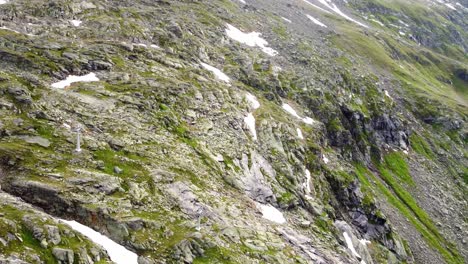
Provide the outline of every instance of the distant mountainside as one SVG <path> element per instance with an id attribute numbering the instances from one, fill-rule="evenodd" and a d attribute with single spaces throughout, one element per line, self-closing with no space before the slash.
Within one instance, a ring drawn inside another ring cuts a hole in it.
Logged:
<path id="1" fill-rule="evenodd" d="M 0 263 L 62 263 L 66 264 L 115 263 L 121 264 L 192 263 L 383 263 L 460 264 L 468 262 L 468 129 L 468 1 L 444 0 L 140 0 L 129 1 L 65 0 L 0 0 Z"/>

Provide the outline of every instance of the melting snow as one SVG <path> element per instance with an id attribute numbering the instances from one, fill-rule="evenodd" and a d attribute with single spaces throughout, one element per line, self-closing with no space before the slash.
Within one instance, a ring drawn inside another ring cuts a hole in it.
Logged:
<path id="1" fill-rule="evenodd" d="M 359 259 L 361 259 L 360 255 L 358 254 L 353 245 L 351 237 L 349 236 L 347 232 L 344 232 L 343 235 L 345 239 L 345 241 L 348 247 L 354 256 L 355 256 Z"/>
<path id="2" fill-rule="evenodd" d="M 363 27 L 368 28 L 368 26 L 360 22 L 355 20 L 344 13 L 333 3 L 332 4 L 331 0 L 318 0 L 319 2 L 333 11 L 344 18 L 357 24 Z"/>
<path id="3" fill-rule="evenodd" d="M 304 139 L 302 132 L 300 128 L 297 128 L 297 134 L 299 139 Z"/>
<path id="4" fill-rule="evenodd" d="M 258 203 L 256 203 L 257 207 L 258 208 L 259 208 L 262 214 L 263 218 L 279 224 L 282 224 L 286 222 L 286 220 L 281 212 L 277 209 L 271 205 L 266 205 Z"/>
<path id="5" fill-rule="evenodd" d="M 449 8 L 453 10 L 457 10 L 453 5 L 449 3 L 445 3 L 445 5 Z"/>
<path id="6" fill-rule="evenodd" d="M 95 243 L 101 245 L 107 252 L 112 261 L 118 264 L 137 264 L 138 257 L 135 253 L 128 250 L 124 247 L 118 244 L 107 237 L 97 232 L 92 229 L 77 222 L 73 221 L 59 220 L 65 223 L 75 230 L 87 237 Z"/>
<path id="7" fill-rule="evenodd" d="M 311 21 L 320 26 L 323 27 L 327 28 L 327 26 L 318 20 L 313 17 L 309 15 L 306 15 Z"/>
<path id="8" fill-rule="evenodd" d="M 301 120 L 305 123 L 311 125 L 315 123 L 316 121 L 313 119 L 309 117 L 305 117 Z"/>
<path id="9" fill-rule="evenodd" d="M 328 164 L 329 163 L 329 159 L 323 154 L 322 155 L 322 159 L 325 164 Z"/>
<path id="10" fill-rule="evenodd" d="M 225 82 L 230 82 L 230 78 L 220 70 L 214 67 L 202 62 L 201 65 L 207 70 L 212 72 L 216 77 L 218 79 Z"/>
<path id="11" fill-rule="evenodd" d="M 253 109 L 258 109 L 260 107 L 260 103 L 258 101 L 255 96 L 249 93 L 248 94 L 247 92 L 246 97 L 250 104 Z"/>
<path id="12" fill-rule="evenodd" d="M 292 23 L 292 21 L 284 17 L 281 17 L 283 20 L 289 23 Z"/>
<path id="13" fill-rule="evenodd" d="M 255 124 L 255 119 L 252 113 L 249 113 L 244 119 L 244 121 L 246 124 L 252 135 L 253 139 L 253 140 L 257 140 L 257 136 Z"/>
<path id="14" fill-rule="evenodd" d="M 229 24 L 227 24 L 227 26 L 226 33 L 229 38 L 247 45 L 251 47 L 255 47 L 256 46 L 260 48 L 265 53 L 271 56 L 274 56 L 278 54 L 278 52 L 272 48 L 268 47 L 268 42 L 264 39 L 259 36 L 262 34 L 257 32 L 245 33 L 233 26 Z"/>
<path id="15" fill-rule="evenodd" d="M 73 83 L 78 82 L 96 82 L 100 80 L 96 77 L 95 73 L 90 73 L 88 74 L 83 76 L 79 76 L 69 75 L 66 79 L 56 83 L 52 84 L 52 87 L 55 88 L 61 89 L 65 88 L 69 86 Z"/>
<path id="16" fill-rule="evenodd" d="M 297 113 L 291 106 L 287 104 L 283 104 L 282 107 L 283 109 L 295 117 L 300 119 L 305 123 L 311 125 L 315 123 L 316 121 L 313 119 L 309 117 L 307 117 L 301 118 Z"/>
<path id="17" fill-rule="evenodd" d="M 19 34 L 23 34 L 21 32 L 14 30 L 3 26 L 1 27 L 0 28 L 1 29 L 13 32 Z"/>
<path id="18" fill-rule="evenodd" d="M 306 0 L 303 0 L 303 1 L 312 6 L 326 13 L 331 14 L 330 12 L 310 2 Z"/>
<path id="19" fill-rule="evenodd" d="M 387 90 L 384 91 L 386 97 L 390 98 L 392 101 L 393 99 L 389 94 Z"/>
<path id="20" fill-rule="evenodd" d="M 82 21 L 78 20 L 70 20 L 70 22 L 73 26 L 78 27 L 82 24 Z"/>
<path id="21" fill-rule="evenodd" d="M 368 20 L 376 23 L 383 27 L 385 26 L 382 22 L 375 19 L 370 19 Z"/>
<path id="22" fill-rule="evenodd" d="M 291 106 L 287 104 L 283 104 L 282 107 L 283 109 L 292 115 L 300 119 L 302 118 L 297 114 L 297 113 Z"/>

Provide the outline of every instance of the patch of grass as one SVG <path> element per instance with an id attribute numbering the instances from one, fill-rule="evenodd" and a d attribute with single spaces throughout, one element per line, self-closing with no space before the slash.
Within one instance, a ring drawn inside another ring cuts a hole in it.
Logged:
<path id="1" fill-rule="evenodd" d="M 380 165 L 379 169 L 382 178 L 388 185 L 391 189 L 387 188 L 376 176 L 365 167 L 361 165 L 356 165 L 356 172 L 358 175 L 359 179 L 369 178 L 375 185 L 381 194 L 383 194 L 389 203 L 399 210 L 402 215 L 406 217 L 419 232 L 431 247 L 435 248 L 448 263 L 459 264 L 463 263 L 463 259 L 454 245 L 446 240 L 439 232 L 426 212 L 421 208 L 417 204 L 413 197 L 400 185 L 395 181 L 389 171 Z M 368 179 L 363 181 L 369 183 Z"/>
<path id="2" fill-rule="evenodd" d="M 105 149 L 103 150 L 99 150 L 94 152 L 95 159 L 100 160 L 104 162 L 104 167 L 103 171 L 108 174 L 114 175 L 123 178 L 128 178 L 132 177 L 139 181 L 145 181 L 148 177 L 148 173 L 145 168 L 141 164 L 144 158 L 129 154 L 122 151 L 116 151 L 109 149 Z M 120 174 L 114 173 L 114 167 L 118 167 L 123 170 Z"/>
<path id="3" fill-rule="evenodd" d="M 424 156 L 429 159 L 434 159 L 435 155 L 429 145 L 424 138 L 420 136 L 417 134 L 413 133 L 410 137 L 410 143 L 413 150 L 417 153 Z"/>
<path id="4" fill-rule="evenodd" d="M 392 153 L 385 155 L 384 158 L 385 164 L 388 169 L 397 176 L 404 182 L 412 186 L 414 186 L 414 182 L 410 174 L 408 165 L 407 164 L 403 156 L 400 152 L 392 152 Z"/>

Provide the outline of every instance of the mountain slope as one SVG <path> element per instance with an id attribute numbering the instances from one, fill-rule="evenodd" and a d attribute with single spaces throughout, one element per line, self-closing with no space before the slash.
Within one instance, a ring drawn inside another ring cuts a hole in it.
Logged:
<path id="1" fill-rule="evenodd" d="M 90 240 L 83 237 L 57 219 L 74 220 L 95 229 L 138 255 L 138 263 L 462 263 L 468 259 L 466 246 L 467 172 L 466 132 L 467 104 L 467 3 L 443 1 L 344 1 L 312 0 L 282 1 L 261 0 L 165 1 L 0 1 L 0 180 L 2 195 L 0 214 L 0 262 L 12 263 L 15 258 L 30 263 L 89 263 L 114 261 Z M 40 230 L 53 230 L 61 238 L 35 230 L 27 219 L 37 214 L 43 218 L 34 222 Z"/>

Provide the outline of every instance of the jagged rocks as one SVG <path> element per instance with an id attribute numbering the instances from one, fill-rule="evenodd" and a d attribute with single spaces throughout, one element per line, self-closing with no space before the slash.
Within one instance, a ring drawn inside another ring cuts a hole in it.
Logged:
<path id="1" fill-rule="evenodd" d="M 73 264 L 74 262 L 74 253 L 72 250 L 59 248 L 54 248 L 52 251 L 53 254 L 59 264 Z"/>

